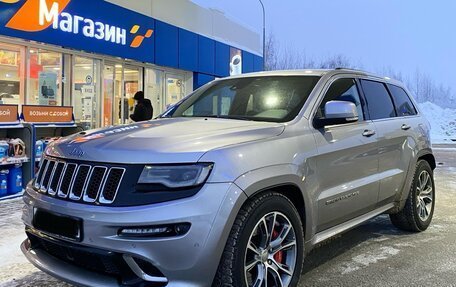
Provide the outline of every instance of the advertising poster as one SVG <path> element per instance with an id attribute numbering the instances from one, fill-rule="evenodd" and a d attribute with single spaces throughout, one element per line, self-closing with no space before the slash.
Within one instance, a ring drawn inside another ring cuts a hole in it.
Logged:
<path id="1" fill-rule="evenodd" d="M 238 49 L 234 48 L 231 47 L 230 52 L 230 75 L 233 76 L 242 74 L 242 51 Z"/>
<path id="2" fill-rule="evenodd" d="M 58 105 L 57 104 L 57 80 L 58 76 L 57 73 L 53 72 L 40 72 L 39 75 L 39 105 L 54 106 Z"/>

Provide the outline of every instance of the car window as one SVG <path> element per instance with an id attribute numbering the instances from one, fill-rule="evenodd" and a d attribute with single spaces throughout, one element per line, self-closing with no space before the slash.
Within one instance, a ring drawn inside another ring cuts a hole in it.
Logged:
<path id="1" fill-rule="evenodd" d="M 214 82 L 199 90 L 164 115 L 166 117 L 209 117 L 261 121 L 284 122 L 294 119 L 302 108 L 320 78 L 313 76 L 296 76 L 292 77 L 273 76 L 269 77 L 252 77 L 222 80 Z"/>
<path id="2" fill-rule="evenodd" d="M 390 95 L 383 83 L 367 80 L 362 80 L 362 86 L 365 96 L 367 103 L 369 114 L 371 120 L 390 118 L 396 117 L 396 112 Z"/>
<path id="3" fill-rule="evenodd" d="M 351 102 L 355 104 L 357 108 L 359 117 L 359 121 L 364 121 L 363 103 L 359 94 L 358 89 L 356 83 L 354 79 L 338 79 L 331 85 L 324 98 L 317 112 L 317 118 L 323 119 L 325 115 L 325 106 L 327 102 L 332 101 L 347 101 Z"/>
<path id="4" fill-rule="evenodd" d="M 417 112 L 409 96 L 405 91 L 405 90 L 399 87 L 392 85 L 388 85 L 396 107 L 396 111 L 399 117 L 400 116 L 412 116 L 417 114 Z"/>

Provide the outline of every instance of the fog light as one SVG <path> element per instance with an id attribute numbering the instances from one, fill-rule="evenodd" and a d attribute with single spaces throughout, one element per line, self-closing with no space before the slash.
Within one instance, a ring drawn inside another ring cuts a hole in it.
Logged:
<path id="1" fill-rule="evenodd" d="M 180 224 L 159 226 L 138 227 L 124 228 L 119 231 L 119 236 L 132 237 L 169 237 L 185 235 L 189 230 L 191 225 L 188 223 L 184 223 Z"/>

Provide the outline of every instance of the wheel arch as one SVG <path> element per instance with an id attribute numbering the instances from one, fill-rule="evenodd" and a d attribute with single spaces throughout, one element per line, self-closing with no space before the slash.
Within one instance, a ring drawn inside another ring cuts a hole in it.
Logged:
<path id="1" fill-rule="evenodd" d="M 309 240 L 312 236 L 312 209 L 311 200 L 308 193 L 304 191 L 305 185 L 301 176 L 299 176 L 295 173 L 287 173 L 291 171 L 282 166 L 280 167 L 272 167 L 254 171 L 240 177 L 235 183 L 242 189 L 249 199 L 254 197 L 264 192 L 273 191 L 283 195 L 289 199 L 294 205 L 298 211 L 302 221 L 305 237 L 305 241 Z"/>
<path id="2" fill-rule="evenodd" d="M 397 204 L 394 209 L 389 212 L 393 214 L 400 212 L 404 207 L 410 191 L 414 179 L 415 171 L 417 165 L 420 160 L 424 160 L 430 164 L 432 170 L 435 170 L 436 166 L 436 161 L 431 148 L 427 148 L 421 150 L 417 153 L 416 160 L 411 162 L 410 168 L 407 177 L 406 182 L 402 191 L 397 199 Z"/>
<path id="3" fill-rule="evenodd" d="M 423 151 L 422 153 L 417 156 L 419 156 L 417 162 L 421 161 L 419 160 L 424 160 L 428 162 L 431 167 L 432 170 L 435 170 L 436 166 L 437 167 L 435 158 L 432 152 L 430 151 Z"/>

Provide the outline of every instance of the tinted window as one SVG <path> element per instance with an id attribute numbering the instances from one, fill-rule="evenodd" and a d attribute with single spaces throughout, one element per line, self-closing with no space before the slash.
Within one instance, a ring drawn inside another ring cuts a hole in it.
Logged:
<path id="1" fill-rule="evenodd" d="M 363 89 L 367 102 L 368 109 L 369 111 L 370 119 L 374 120 L 387 118 L 391 118 L 396 116 L 396 114 L 394 106 L 390 96 L 384 84 L 383 83 L 365 80 L 361 80 Z"/>
<path id="2" fill-rule="evenodd" d="M 325 106 L 327 102 L 332 101 L 347 101 L 351 102 L 355 104 L 357 108 L 359 117 L 359 121 L 364 121 L 363 105 L 358 90 L 356 83 L 353 79 L 339 79 L 334 82 L 329 89 L 326 94 L 317 112 L 317 118 L 324 118 L 325 112 Z"/>
<path id="3" fill-rule="evenodd" d="M 390 90 L 396 107 L 396 109 L 398 116 L 412 116 L 417 114 L 417 112 L 411 100 L 408 95 L 402 88 L 392 85 L 388 85 L 388 86 Z"/>
<path id="4" fill-rule="evenodd" d="M 307 76 L 285 77 L 275 76 L 273 77 L 253 77 L 223 80 L 212 83 L 193 94 L 180 104 L 169 111 L 165 113 L 165 117 L 211 117 L 261 121 L 284 122 L 294 119 L 298 114 L 307 100 L 318 81 L 321 77 Z"/>

